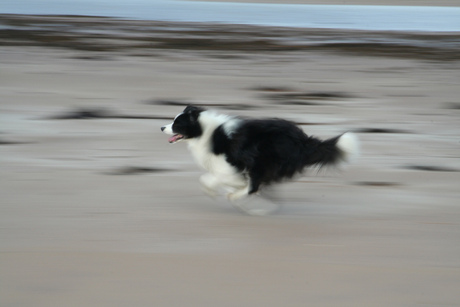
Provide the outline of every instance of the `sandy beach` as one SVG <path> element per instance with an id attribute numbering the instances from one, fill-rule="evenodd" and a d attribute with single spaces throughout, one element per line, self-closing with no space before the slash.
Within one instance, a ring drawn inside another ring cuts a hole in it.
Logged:
<path id="1" fill-rule="evenodd" d="M 0 250 L 0 306 L 274 306 L 458 306 L 460 282 L 460 89 L 459 34 L 378 32 L 276 28 L 249 26 L 115 20 L 110 18 L 2 15 L 0 57 L 0 157 L 1 161 Z M 298 180 L 280 187 L 277 195 L 280 211 L 268 216 L 251 216 L 237 211 L 225 199 L 211 200 L 201 192 L 198 179 L 202 171 L 195 165 L 184 143 L 170 145 L 159 129 L 190 103 L 237 115 L 260 117 L 282 117 L 296 122 L 308 133 L 325 139 L 350 130 L 358 134 L 362 144 L 361 156 L 342 170 L 313 171 Z"/>

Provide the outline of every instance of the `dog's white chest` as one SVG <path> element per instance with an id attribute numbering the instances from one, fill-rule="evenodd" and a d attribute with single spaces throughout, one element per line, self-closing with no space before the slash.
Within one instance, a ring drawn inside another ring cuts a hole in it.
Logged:
<path id="1" fill-rule="evenodd" d="M 212 153 L 209 147 L 209 142 L 192 141 L 189 142 L 189 149 L 191 153 L 197 164 L 206 170 L 212 173 L 221 174 L 226 174 L 230 175 L 235 173 L 235 169 L 226 161 L 225 155 L 216 155 Z"/>

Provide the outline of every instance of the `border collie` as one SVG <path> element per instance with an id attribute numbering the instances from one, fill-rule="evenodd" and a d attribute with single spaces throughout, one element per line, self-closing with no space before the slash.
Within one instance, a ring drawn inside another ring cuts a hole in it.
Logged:
<path id="1" fill-rule="evenodd" d="M 218 195 L 219 190 L 223 188 L 228 192 L 227 196 L 230 201 L 237 201 L 257 192 L 265 186 L 292 178 L 308 167 L 332 165 L 347 161 L 359 151 L 359 143 L 357 137 L 351 133 L 346 133 L 324 141 L 307 135 L 297 126 L 292 122 L 278 118 L 268 119 L 249 119 L 219 114 L 203 108 L 194 106 L 187 106 L 182 113 L 178 114 L 172 123 L 160 128 L 165 133 L 171 135 L 168 143 L 175 143 L 183 140 L 187 141 L 190 150 L 195 160 L 207 173 L 201 176 L 200 181 L 205 191 L 212 196 Z"/>

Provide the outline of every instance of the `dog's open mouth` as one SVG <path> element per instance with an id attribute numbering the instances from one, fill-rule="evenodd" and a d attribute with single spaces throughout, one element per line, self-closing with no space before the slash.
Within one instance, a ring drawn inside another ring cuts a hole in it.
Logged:
<path id="1" fill-rule="evenodd" d="M 169 143 L 175 143 L 183 139 L 184 139 L 185 136 L 180 134 L 175 134 L 175 135 L 171 137 L 168 139 Z"/>

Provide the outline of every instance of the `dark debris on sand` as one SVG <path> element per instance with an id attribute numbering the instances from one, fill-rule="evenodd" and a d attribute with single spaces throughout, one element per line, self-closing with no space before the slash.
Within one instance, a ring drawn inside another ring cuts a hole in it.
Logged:
<path id="1" fill-rule="evenodd" d="M 12 141 L 1 139 L 0 140 L 0 145 L 14 145 L 29 144 L 29 143 L 24 142 Z"/>
<path id="2" fill-rule="evenodd" d="M 355 129 L 354 132 L 359 133 L 366 133 L 385 134 L 409 134 L 414 133 L 409 131 L 400 129 L 380 128 L 357 128 L 359 129 Z"/>
<path id="3" fill-rule="evenodd" d="M 225 109 L 236 110 L 249 109 L 256 108 L 256 106 L 247 104 L 236 104 L 214 103 L 196 103 L 180 101 L 168 100 L 153 100 L 147 102 L 148 104 L 159 105 L 175 106 L 184 107 L 191 105 L 205 107 L 216 107 Z"/>
<path id="4" fill-rule="evenodd" d="M 83 108 L 75 110 L 69 111 L 47 117 L 46 119 L 59 120 L 78 120 L 101 119 L 149 119 L 166 120 L 170 120 L 171 117 L 151 115 L 132 115 L 118 114 L 114 112 L 109 111 L 105 109 L 93 108 Z"/>
<path id="5" fill-rule="evenodd" d="M 460 170 L 458 169 L 447 167 L 442 166 L 424 165 L 407 165 L 402 168 L 406 169 L 420 171 L 439 172 L 459 172 Z"/>
<path id="6" fill-rule="evenodd" d="M 335 92 L 271 92 L 268 94 L 264 94 L 263 97 L 279 104 L 288 105 L 332 105 L 329 103 L 326 104 L 322 102 L 329 101 L 337 101 L 346 99 L 351 98 L 351 95 L 343 93 Z"/>
<path id="7" fill-rule="evenodd" d="M 136 175 L 154 173 L 160 173 L 172 171 L 174 170 L 170 169 L 161 168 L 153 167 L 145 167 L 130 166 L 126 167 L 123 167 L 110 172 L 105 173 L 108 175 Z"/>

